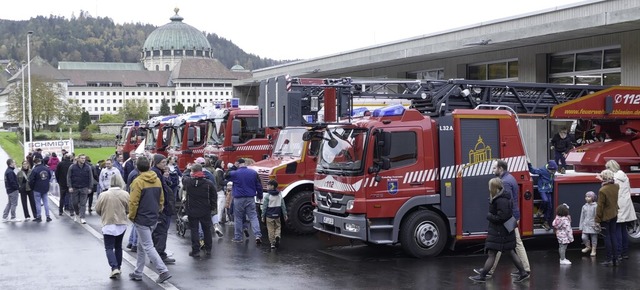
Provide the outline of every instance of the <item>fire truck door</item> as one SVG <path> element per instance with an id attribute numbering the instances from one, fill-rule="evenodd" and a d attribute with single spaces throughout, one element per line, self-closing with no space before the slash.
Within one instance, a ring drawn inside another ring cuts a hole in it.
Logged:
<path id="1" fill-rule="evenodd" d="M 483 119 L 461 118 L 459 122 L 459 127 L 457 139 L 457 162 L 460 166 L 456 173 L 457 181 L 457 196 L 458 204 L 457 219 L 462 235 L 472 235 L 485 233 L 489 224 L 486 218 L 489 203 L 488 182 L 493 176 L 491 167 L 494 160 L 500 158 L 499 140 L 500 136 L 498 119 Z"/>

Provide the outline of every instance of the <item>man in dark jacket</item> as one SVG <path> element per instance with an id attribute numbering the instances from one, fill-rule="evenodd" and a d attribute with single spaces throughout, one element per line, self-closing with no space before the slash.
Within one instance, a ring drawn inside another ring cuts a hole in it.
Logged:
<path id="1" fill-rule="evenodd" d="M 128 160 L 124 163 L 124 179 L 126 182 L 131 172 L 136 169 L 136 166 L 135 166 L 137 158 L 135 157 L 137 156 L 135 150 L 132 150 L 129 155 L 130 156 Z"/>
<path id="2" fill-rule="evenodd" d="M 554 160 L 560 167 L 559 169 L 560 173 L 564 174 L 566 170 L 566 157 L 569 152 L 573 147 L 572 139 L 568 136 L 566 127 L 562 129 L 552 137 L 551 144 L 551 148 L 554 152 Z"/>
<path id="3" fill-rule="evenodd" d="M 166 253 L 166 244 L 171 218 L 174 212 L 175 200 L 172 193 L 170 185 L 168 182 L 169 174 L 166 169 L 167 161 L 163 155 L 159 154 L 155 154 L 153 157 L 153 166 L 151 170 L 156 173 L 157 177 L 161 181 L 164 197 L 164 204 L 163 209 L 158 219 L 158 224 L 153 232 L 153 241 L 155 247 L 163 261 L 167 264 L 175 263 L 175 259 L 169 257 Z"/>
<path id="4" fill-rule="evenodd" d="M 16 218 L 16 210 L 18 202 L 19 190 L 19 185 L 17 176 L 15 172 L 15 167 L 16 165 L 14 159 L 8 159 L 7 164 L 8 168 L 7 169 L 4 176 L 5 188 L 8 195 L 8 201 L 7 205 L 4 210 L 3 215 L 3 221 L 5 222 L 9 221 L 16 222 L 22 221 Z M 11 219 L 8 219 L 10 213 L 11 215 Z"/>
<path id="5" fill-rule="evenodd" d="M 36 218 L 33 220 L 36 222 L 41 222 L 41 204 L 43 204 L 45 209 L 46 221 L 49 222 L 52 220 L 49 214 L 48 194 L 50 185 L 51 175 L 49 168 L 42 164 L 42 159 L 38 158 L 34 158 L 34 163 L 35 165 L 29 177 L 29 185 L 33 191 L 34 197 L 36 204 Z"/>
<path id="6" fill-rule="evenodd" d="M 211 229 L 212 225 L 211 216 L 217 208 L 217 193 L 214 184 L 204 176 L 201 164 L 194 164 L 191 168 L 191 175 L 183 177 L 183 183 L 186 193 L 186 213 L 188 217 L 191 232 L 192 250 L 189 255 L 193 257 L 200 257 L 200 251 L 199 236 L 196 234 L 200 225 L 204 233 L 204 249 L 206 255 L 211 255 L 212 243 L 212 234 Z"/>
<path id="7" fill-rule="evenodd" d="M 80 221 L 82 224 L 86 224 L 85 218 L 86 207 L 88 195 L 92 194 L 93 178 L 93 172 L 91 166 L 86 163 L 86 157 L 83 153 L 77 156 L 77 163 L 70 166 L 67 176 L 67 184 L 69 188 L 69 193 L 71 194 L 73 210 L 77 216 L 73 215 L 76 222 L 78 216 L 80 216 Z"/>
<path id="8" fill-rule="evenodd" d="M 245 214 L 249 220 L 257 245 L 261 245 L 261 232 L 255 204 L 255 197 L 260 201 L 263 197 L 263 192 L 261 184 L 257 174 L 254 170 L 247 168 L 244 159 L 241 158 L 237 160 L 238 169 L 228 173 L 228 180 L 233 181 L 232 197 L 233 195 L 234 229 L 234 242 L 243 242 L 242 233 Z"/>
<path id="9" fill-rule="evenodd" d="M 68 153 L 62 156 L 62 160 L 57 166 L 55 172 L 56 179 L 59 185 L 60 189 L 59 215 L 63 215 L 65 209 L 69 210 L 70 208 L 69 195 L 68 197 L 69 189 L 67 179 L 68 171 L 72 164 L 71 157 Z M 71 214 L 73 214 L 73 210 L 71 210 Z"/>
<path id="10" fill-rule="evenodd" d="M 140 157 L 137 161 L 137 167 L 141 174 L 131 183 L 128 219 L 134 223 L 138 236 L 138 242 L 137 263 L 133 273 L 129 275 L 130 279 L 137 281 L 141 281 L 143 272 L 146 262 L 147 256 L 159 272 L 159 276 L 156 282 L 161 283 L 171 278 L 169 271 L 154 247 L 151 234 L 156 226 L 159 216 L 159 212 L 163 211 L 164 198 L 162 184 L 155 173 L 150 170 L 150 161 L 145 157 Z"/>

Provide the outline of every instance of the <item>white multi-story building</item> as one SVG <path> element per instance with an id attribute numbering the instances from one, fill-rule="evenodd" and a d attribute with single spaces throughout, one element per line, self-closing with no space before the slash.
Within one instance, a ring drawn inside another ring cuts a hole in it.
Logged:
<path id="1" fill-rule="evenodd" d="M 151 116 L 159 114 L 162 101 L 167 101 L 171 109 L 180 102 L 184 107 L 203 106 L 228 102 L 233 96 L 232 81 L 246 77 L 251 74 L 237 65 L 230 70 L 213 57 L 211 46 L 203 33 L 195 28 L 183 22 L 176 9 L 176 14 L 170 18 L 171 22 L 158 28 L 149 35 L 143 46 L 140 63 L 65 62 L 61 61 L 57 69 L 36 55 L 31 62 L 31 73 L 45 80 L 58 83 L 62 89 L 62 98 L 77 102 L 96 121 L 101 115 L 118 113 L 123 106 L 126 100 L 147 99 L 149 106 L 149 112 Z M 9 80 L 9 85 L 0 94 L 0 122 L 6 127 L 19 125 L 20 120 L 10 120 L 6 114 L 8 96 L 14 89 L 21 89 L 21 70 Z"/>

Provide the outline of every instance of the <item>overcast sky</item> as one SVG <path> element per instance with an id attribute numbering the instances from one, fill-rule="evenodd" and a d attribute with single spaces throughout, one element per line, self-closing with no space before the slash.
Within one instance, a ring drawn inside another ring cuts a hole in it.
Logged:
<path id="1" fill-rule="evenodd" d="M 80 10 L 88 11 L 94 17 L 109 17 L 117 23 L 146 23 L 160 26 L 170 22 L 174 7 L 180 8 L 180 14 L 186 23 L 208 33 L 214 33 L 233 42 L 246 52 L 273 59 L 304 59 L 318 57 L 462 27 L 547 9 L 551 9 L 585 1 L 567 0 L 486 0 L 482 1 L 464 0 L 399 0 L 395 1 L 377 0 L 323 0 L 319 1 L 245 0 L 208 1 L 202 0 L 155 0 L 151 1 L 131 0 L 66 0 L 62 1 L 42 0 L 14 1 L 0 9 L 0 19 L 27 20 L 33 17 L 54 15 L 69 18 L 72 14 L 79 15 Z"/>

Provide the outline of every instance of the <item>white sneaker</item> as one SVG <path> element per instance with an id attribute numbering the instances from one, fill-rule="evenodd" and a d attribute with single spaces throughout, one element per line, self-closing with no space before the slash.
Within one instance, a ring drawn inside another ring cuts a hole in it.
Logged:
<path id="1" fill-rule="evenodd" d="M 86 220 L 82 218 L 80 220 L 81 224 L 86 224 Z"/>
<path id="2" fill-rule="evenodd" d="M 8 221 L 13 222 L 22 222 L 22 220 L 17 218 L 12 218 Z"/>
<path id="3" fill-rule="evenodd" d="M 4 218 L 3 217 L 2 222 L 7 222 L 10 220 L 8 218 Z"/>
<path id="4" fill-rule="evenodd" d="M 560 259 L 560 264 L 563 265 L 571 265 L 572 263 L 567 259 L 562 259 L 561 261 Z"/>
<path id="5" fill-rule="evenodd" d="M 27 222 L 31 220 L 31 218 L 27 217 L 29 218 L 25 218 L 24 221 Z"/>
<path id="6" fill-rule="evenodd" d="M 74 216 L 73 219 L 74 222 L 78 221 L 77 220 L 77 216 Z"/>

